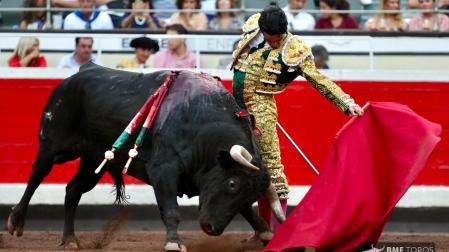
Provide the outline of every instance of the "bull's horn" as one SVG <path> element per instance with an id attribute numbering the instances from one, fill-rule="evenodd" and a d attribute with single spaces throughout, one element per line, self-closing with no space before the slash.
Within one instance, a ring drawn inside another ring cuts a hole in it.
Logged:
<path id="1" fill-rule="evenodd" d="M 272 183 L 271 182 L 265 193 L 265 195 L 269 202 L 272 210 L 279 223 L 283 223 L 286 219 L 286 218 L 281 205 L 280 202 L 278 195 Z"/>
<path id="2" fill-rule="evenodd" d="M 252 157 L 251 155 L 243 146 L 239 145 L 235 145 L 231 147 L 230 152 L 229 152 L 231 157 L 238 163 L 246 167 L 254 170 L 259 171 L 259 168 L 250 163 L 251 159 L 252 161 Z"/>

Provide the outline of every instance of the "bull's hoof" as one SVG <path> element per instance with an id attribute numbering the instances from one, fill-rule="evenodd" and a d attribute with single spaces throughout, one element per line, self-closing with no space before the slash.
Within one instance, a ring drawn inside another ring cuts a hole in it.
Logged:
<path id="1" fill-rule="evenodd" d="M 168 252 L 187 252 L 186 246 L 182 244 L 180 244 L 173 242 L 167 242 L 164 248 L 165 251 Z"/>
<path id="2" fill-rule="evenodd" d="M 270 242 L 274 235 L 272 232 L 268 231 L 264 232 L 262 232 L 257 234 L 257 238 L 262 242 L 265 243 L 263 244 Z"/>
<path id="3" fill-rule="evenodd" d="M 68 250 L 76 250 L 80 249 L 79 245 L 75 242 L 70 242 L 66 244 L 62 244 L 62 242 L 60 245 L 63 249 Z"/>
<path id="4" fill-rule="evenodd" d="M 17 237 L 19 237 L 23 235 L 23 233 L 24 219 L 19 215 L 15 212 L 14 211 L 10 213 L 10 214 L 7 221 L 7 228 L 8 232 L 12 235 L 16 234 Z"/>
<path id="5" fill-rule="evenodd" d="M 249 245 L 260 245 L 260 241 L 258 237 L 254 234 L 249 237 L 242 240 L 240 241 L 243 243 Z"/>
<path id="6" fill-rule="evenodd" d="M 63 238 L 60 244 L 58 245 L 64 249 L 72 250 L 76 250 L 81 249 L 80 243 L 76 237 L 77 236 L 72 235 L 72 236 L 63 237 Z"/>

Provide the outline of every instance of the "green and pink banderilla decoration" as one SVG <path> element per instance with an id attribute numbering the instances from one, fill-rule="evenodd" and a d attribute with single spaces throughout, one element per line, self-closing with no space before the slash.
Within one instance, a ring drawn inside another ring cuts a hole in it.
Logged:
<path id="1" fill-rule="evenodd" d="M 133 148 L 128 153 L 129 157 L 123 169 L 123 174 L 126 173 L 132 161 L 138 154 L 137 150 L 143 143 L 143 141 L 147 133 L 153 124 L 156 117 L 163 101 L 173 80 L 173 78 L 176 74 L 176 72 L 171 72 L 167 77 L 163 84 L 159 88 L 154 94 L 149 97 L 145 103 L 131 121 L 122 133 L 117 139 L 112 146 L 112 149 L 105 152 L 105 158 L 99 166 L 95 171 L 97 175 L 108 161 L 114 159 L 114 152 L 120 149 L 132 134 L 133 135 L 142 124 L 142 121 L 143 125 L 139 133 Z M 144 118 L 146 119 L 143 123 Z"/>

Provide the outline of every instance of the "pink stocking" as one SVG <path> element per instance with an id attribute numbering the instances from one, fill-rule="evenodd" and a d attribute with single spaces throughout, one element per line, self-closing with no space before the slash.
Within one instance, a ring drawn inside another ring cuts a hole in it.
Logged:
<path id="1" fill-rule="evenodd" d="M 276 232 L 277 228 L 281 225 L 279 223 L 273 215 L 271 209 L 270 205 L 268 201 L 264 195 L 263 197 L 262 197 L 258 200 L 259 216 L 268 224 L 269 224 L 271 231 Z M 282 209 L 285 215 L 286 215 L 287 205 L 287 200 L 285 199 L 281 199 L 280 201 Z"/>
<path id="2" fill-rule="evenodd" d="M 262 196 L 258 201 L 258 206 L 259 216 L 268 224 L 266 225 L 270 225 L 271 221 L 271 217 L 272 215 L 270 206 L 268 201 L 266 197 L 264 196 Z"/>

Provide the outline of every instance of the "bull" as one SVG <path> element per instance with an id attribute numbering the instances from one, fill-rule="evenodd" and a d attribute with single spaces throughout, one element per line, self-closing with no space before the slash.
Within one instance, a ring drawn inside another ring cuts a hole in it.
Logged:
<path id="1" fill-rule="evenodd" d="M 284 218 L 275 192 L 270 182 L 270 177 L 262 161 L 248 118 L 239 118 L 236 114 L 240 110 L 233 98 L 215 77 L 182 71 L 176 75 L 151 129 L 127 173 L 153 187 L 161 217 L 166 227 L 165 251 L 180 251 L 186 249 L 177 231 L 180 220 L 177 196 L 199 196 L 199 222 L 204 232 L 210 235 L 220 235 L 235 215 L 241 214 L 254 229 L 258 238 L 263 241 L 270 241 L 272 234 L 267 225 L 252 209 L 252 204 L 264 194 L 271 199 L 273 209 L 281 221 Z M 60 164 L 80 158 L 78 171 L 66 186 L 64 226 L 61 245 L 79 245 L 74 230 L 74 216 L 82 194 L 92 190 L 106 172 L 113 177 L 116 188 L 116 203 L 125 200 L 124 183 L 121 168 L 127 157 L 126 151 L 116 153 L 116 157 L 97 174 L 93 172 L 102 160 L 103 154 L 111 145 L 149 96 L 156 91 L 166 78 L 170 71 L 161 71 L 149 74 L 134 73 L 109 69 L 90 63 L 83 66 L 78 73 L 66 79 L 57 86 L 49 98 L 43 112 L 40 123 L 38 151 L 26 189 L 18 204 L 12 209 L 7 222 L 9 234 L 22 236 L 28 205 L 33 194 L 54 164 Z M 129 141 L 123 149 L 131 149 L 133 141 Z"/>

